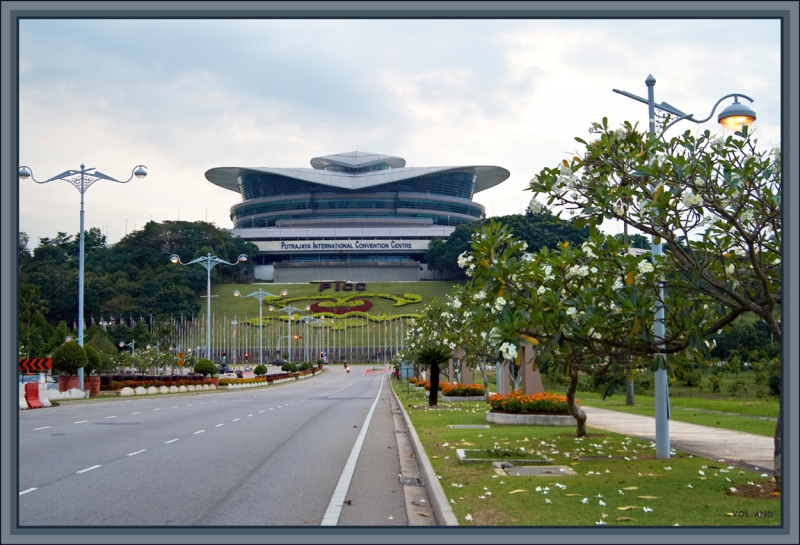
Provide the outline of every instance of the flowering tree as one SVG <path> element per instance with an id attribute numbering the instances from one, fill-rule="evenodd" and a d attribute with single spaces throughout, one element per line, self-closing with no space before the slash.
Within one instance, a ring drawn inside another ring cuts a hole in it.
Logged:
<path id="1" fill-rule="evenodd" d="M 713 137 L 708 130 L 696 137 L 687 132 L 669 140 L 649 136 L 627 122 L 620 129 L 610 130 L 606 119 L 600 124 L 594 123 L 589 131 L 595 139 L 590 142 L 576 138 L 585 148 L 559 167 L 543 169 L 531 182 L 530 190 L 547 197 L 549 205 L 555 204 L 579 214 L 575 224 L 596 228 L 606 219 L 617 219 L 667 245 L 668 249 L 663 257 L 652 263 L 665 283 L 665 292 L 692 294 L 712 308 L 699 327 L 689 328 L 687 339 L 692 348 L 703 348 L 702 338 L 722 329 L 746 312 L 754 313 L 765 322 L 777 342 L 782 338 L 776 311 L 781 302 L 781 171 L 780 150 L 760 151 L 746 128 L 726 138 Z M 775 477 L 780 487 L 780 439 L 781 419 L 779 414 L 775 435 Z M 696 313 L 696 305 L 683 306 L 689 301 L 678 300 L 679 307 L 666 317 L 667 328 L 674 325 L 669 322 L 685 313 Z M 679 336 L 666 341 L 663 348 L 653 352 L 669 353 L 681 342 Z M 677 331 L 686 324 L 678 323 Z"/>

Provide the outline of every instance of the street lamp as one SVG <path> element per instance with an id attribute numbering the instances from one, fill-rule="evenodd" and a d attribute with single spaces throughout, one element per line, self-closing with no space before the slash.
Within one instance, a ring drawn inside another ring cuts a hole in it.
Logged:
<path id="1" fill-rule="evenodd" d="M 308 325 L 311 324 L 317 325 L 318 324 L 324 324 L 325 322 L 319 319 L 312 316 L 305 316 L 299 320 L 304 322 L 306 326 L 305 331 L 305 360 L 309 362 L 308 352 L 309 354 L 309 347 L 310 343 L 308 329 Z M 304 310 L 309 311 L 310 309 L 310 305 Z M 313 346 L 310 347 L 313 349 Z"/>
<path id="2" fill-rule="evenodd" d="M 301 312 L 303 311 L 292 306 L 287 306 L 282 308 L 277 309 L 277 312 L 286 312 L 289 318 L 288 323 L 288 356 L 287 362 L 291 364 L 291 343 L 292 339 L 291 326 L 293 318 L 293 314 L 297 312 Z M 269 309 L 271 311 L 275 310 L 275 306 L 270 306 Z"/>
<path id="3" fill-rule="evenodd" d="M 210 275 L 211 271 L 216 265 L 221 264 L 235 265 L 241 262 L 247 262 L 247 256 L 244 254 L 239 255 L 236 262 L 231 263 L 218 258 L 207 252 L 207 256 L 197 258 L 187 263 L 183 263 L 177 254 L 171 255 L 170 260 L 173 264 L 179 263 L 183 266 L 187 266 L 193 264 L 199 264 L 207 269 L 207 339 L 205 357 L 210 358 L 211 334 L 211 322 L 210 301 L 211 297 L 210 288 Z"/>
<path id="4" fill-rule="evenodd" d="M 34 178 L 30 167 L 21 166 L 18 171 L 19 180 L 25 180 L 30 177 L 35 183 L 42 184 L 61 179 L 68 182 L 79 190 L 81 197 L 79 242 L 79 272 L 78 295 L 78 343 L 83 348 L 83 342 L 84 270 L 84 194 L 94 183 L 100 180 L 108 180 L 118 183 L 127 183 L 135 177 L 141 179 L 147 175 L 146 166 L 138 164 L 132 171 L 131 177 L 124 181 L 113 178 L 98 171 L 94 167 L 86 169 L 84 164 L 80 164 L 81 170 L 69 170 L 47 180 L 40 182 Z M 83 367 L 78 369 L 79 389 L 83 392 L 84 384 L 84 378 Z"/>
<path id="5" fill-rule="evenodd" d="M 238 325 L 238 321 L 234 319 L 231 323 L 232 327 L 232 339 L 233 337 L 232 345 L 233 343 L 232 352 L 232 362 L 234 366 L 236 363 L 236 326 Z"/>
<path id="6" fill-rule="evenodd" d="M 653 136 L 663 136 L 667 129 L 681 120 L 688 120 L 698 124 L 708 121 L 713 115 L 717 107 L 723 100 L 733 97 L 735 102 L 723 110 L 718 117 L 718 122 L 730 130 L 739 130 L 744 125 L 750 125 L 756 118 L 755 112 L 745 105 L 738 102 L 738 97 L 754 102 L 751 98 L 739 93 L 727 94 L 717 101 L 708 117 L 701 120 L 694 119 L 693 114 L 687 114 L 664 102 L 655 105 L 654 96 L 654 88 L 656 80 L 651 74 L 644 80 L 649 92 L 647 99 L 614 88 L 613 91 L 648 105 L 649 134 Z M 656 414 L 656 459 L 670 459 L 668 387 L 665 354 L 659 353 L 654 356 L 660 360 L 656 366 L 655 376 Z M 665 337 L 665 320 L 663 304 L 663 282 L 659 288 L 659 297 L 656 303 L 654 330 L 654 337 L 663 341 Z M 655 124 L 655 109 L 677 117 L 661 129 L 661 134 L 657 135 Z M 654 259 L 662 254 L 662 245 L 655 243 L 656 237 L 651 237 L 651 254 Z M 656 189 L 651 183 L 651 190 Z M 658 347 L 664 348 L 663 344 Z"/>
<path id="7" fill-rule="evenodd" d="M 131 355 L 133 359 L 135 352 L 135 345 L 136 341 L 135 339 L 128 343 L 121 342 L 117 345 L 121 348 L 127 347 L 125 346 L 131 347 L 132 351 Z"/>
<path id="8" fill-rule="evenodd" d="M 255 292 L 242 296 L 240 292 L 236 289 L 233 293 L 235 297 L 255 297 L 259 303 L 259 364 L 263 363 L 262 358 L 263 360 L 262 336 L 263 332 L 262 309 L 263 305 L 262 302 L 265 297 L 275 297 L 274 295 L 261 289 L 260 289 Z M 288 291 L 285 289 L 281 291 L 281 296 L 287 295 Z"/>

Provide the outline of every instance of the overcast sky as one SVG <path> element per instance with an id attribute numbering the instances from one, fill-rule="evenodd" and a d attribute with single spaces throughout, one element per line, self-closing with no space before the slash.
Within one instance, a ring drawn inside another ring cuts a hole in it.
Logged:
<path id="1" fill-rule="evenodd" d="M 208 169 L 225 166 L 310 168 L 311 157 L 360 150 L 404 157 L 408 166 L 498 165 L 512 172 L 507 182 L 474 196 L 491 217 L 524 212 L 532 195 L 524 190 L 533 175 L 579 149 L 575 136 L 587 137 L 589 124 L 606 116 L 615 128 L 626 120 L 646 126 L 647 106 L 612 92 L 616 87 L 646 98 L 645 78 L 651 73 L 656 77 L 655 98 L 704 119 L 721 96 L 738 91 L 755 99 L 757 137 L 764 148 L 780 143 L 780 24 L 766 20 L 237 20 L 24 20 L 20 22 L 20 161 L 41 181 L 84 164 L 119 179 L 127 180 L 136 164 L 147 165 L 149 176 L 122 185 L 102 180 L 86 192 L 86 228 L 101 227 L 111 243 L 150 220 L 206 220 L 230 229 L 229 209 L 242 197 L 208 182 L 203 175 Z M 79 232 L 79 191 L 62 180 L 39 186 L 29 179 L 20 183 L 20 226 L 35 248 L 39 238 Z M 669 130 L 673 135 L 688 129 L 725 133 L 714 118 L 701 126 L 685 121 Z"/>

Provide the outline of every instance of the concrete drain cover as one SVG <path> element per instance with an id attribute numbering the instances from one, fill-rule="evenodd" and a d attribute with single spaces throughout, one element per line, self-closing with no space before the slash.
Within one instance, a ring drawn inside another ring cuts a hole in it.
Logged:
<path id="1" fill-rule="evenodd" d="M 544 466 L 534 467 L 525 466 L 521 467 L 515 467 L 505 468 L 505 470 L 509 476 L 553 476 L 576 475 L 577 473 L 569 467 L 563 466 Z"/>
<path id="2" fill-rule="evenodd" d="M 490 426 L 488 425 L 449 425 L 446 427 L 457 429 L 483 429 L 490 428 Z"/>
<path id="3" fill-rule="evenodd" d="M 415 486 L 422 487 L 425 485 L 420 478 L 406 477 L 400 477 L 402 485 L 407 486 Z"/>

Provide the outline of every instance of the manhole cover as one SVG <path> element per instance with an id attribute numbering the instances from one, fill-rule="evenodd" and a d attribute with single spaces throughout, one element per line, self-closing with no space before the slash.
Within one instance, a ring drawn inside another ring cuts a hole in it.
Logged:
<path id="1" fill-rule="evenodd" d="M 490 428 L 490 426 L 488 425 L 449 425 L 446 427 L 457 429 L 483 429 Z"/>
<path id="2" fill-rule="evenodd" d="M 570 468 L 561 466 L 552 466 L 526 467 L 517 467 L 507 468 L 506 470 L 509 476 L 555 476 L 574 475 L 577 473 Z"/>
<path id="3" fill-rule="evenodd" d="M 416 486 L 421 487 L 425 485 L 420 478 L 406 477 L 401 477 L 401 483 L 405 486 Z"/>

